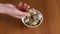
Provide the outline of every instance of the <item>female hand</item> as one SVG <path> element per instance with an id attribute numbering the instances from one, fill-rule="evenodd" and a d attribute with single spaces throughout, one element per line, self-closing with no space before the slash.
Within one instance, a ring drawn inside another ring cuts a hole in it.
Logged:
<path id="1" fill-rule="evenodd" d="M 30 6 L 25 3 L 26 4 L 22 4 L 22 3 L 21 1 L 18 5 L 18 6 L 20 10 L 17 9 L 14 5 L 10 4 L 0 4 L 0 13 L 6 14 L 12 16 L 20 19 L 21 18 L 25 16 L 30 16 L 30 14 L 26 12 L 22 12 L 23 8 L 25 10 L 30 8 Z"/>

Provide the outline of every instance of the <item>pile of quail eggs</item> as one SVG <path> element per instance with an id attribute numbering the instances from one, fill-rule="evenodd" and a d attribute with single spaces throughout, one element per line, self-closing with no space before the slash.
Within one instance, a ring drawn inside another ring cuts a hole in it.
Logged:
<path id="1" fill-rule="evenodd" d="M 28 9 L 28 13 L 32 14 L 31 15 L 30 17 L 26 17 L 22 18 L 22 20 L 25 26 L 26 25 L 28 27 L 34 27 L 38 26 L 42 23 L 43 19 L 43 17 L 41 13 L 39 13 L 41 12 L 35 9 Z"/>

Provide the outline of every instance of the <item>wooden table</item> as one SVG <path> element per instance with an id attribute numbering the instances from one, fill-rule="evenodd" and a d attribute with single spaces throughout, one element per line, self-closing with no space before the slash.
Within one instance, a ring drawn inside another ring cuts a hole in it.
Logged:
<path id="1" fill-rule="evenodd" d="M 35 28 L 29 28 L 23 25 L 23 24 L 20 19 L 14 18 L 10 16 L 6 15 L 0 14 L 0 34 L 60 34 L 60 0 L 0 0 L 1 3 L 7 3 L 16 4 L 21 1 L 21 2 L 29 4 L 32 8 L 34 7 L 39 10 L 40 10 L 44 17 L 44 21 L 43 22 L 39 27 Z"/>

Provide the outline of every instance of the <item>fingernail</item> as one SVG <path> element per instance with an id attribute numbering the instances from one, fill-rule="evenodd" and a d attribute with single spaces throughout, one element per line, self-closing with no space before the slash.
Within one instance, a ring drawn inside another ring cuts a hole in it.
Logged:
<path id="1" fill-rule="evenodd" d="M 19 3 L 22 4 L 22 2 Z"/>
<path id="2" fill-rule="evenodd" d="M 30 8 L 29 4 L 27 7 Z"/>
<path id="3" fill-rule="evenodd" d="M 26 2 L 24 5 L 25 6 L 27 6 Z"/>
<path id="4" fill-rule="evenodd" d="M 19 5 L 20 8 L 22 6 L 22 2 L 20 2 Z"/>

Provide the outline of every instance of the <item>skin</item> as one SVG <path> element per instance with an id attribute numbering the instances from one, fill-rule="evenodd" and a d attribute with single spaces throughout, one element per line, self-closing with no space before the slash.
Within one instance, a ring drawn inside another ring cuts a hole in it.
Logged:
<path id="1" fill-rule="evenodd" d="M 17 7 L 18 7 L 17 9 L 14 5 L 10 4 L 0 4 L 0 13 L 9 15 L 16 18 L 20 19 L 25 16 L 30 16 L 30 14 L 26 12 L 23 12 L 23 10 L 24 10 L 28 11 L 26 10 L 30 8 L 30 6 L 25 3 L 24 4 L 21 2 L 20 2 Z M 18 9 L 19 9 L 19 10 L 18 11 Z"/>

